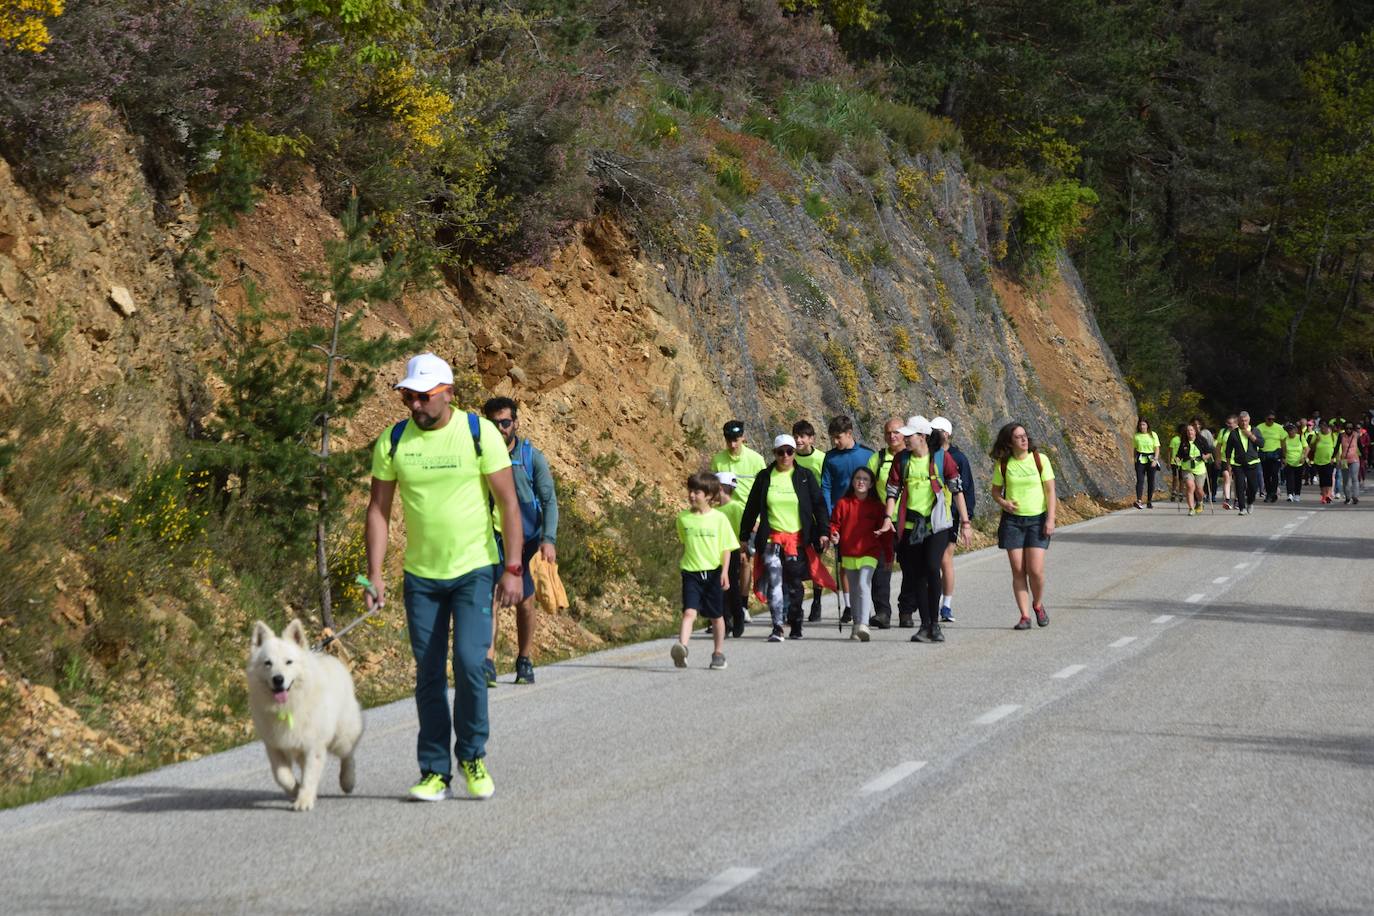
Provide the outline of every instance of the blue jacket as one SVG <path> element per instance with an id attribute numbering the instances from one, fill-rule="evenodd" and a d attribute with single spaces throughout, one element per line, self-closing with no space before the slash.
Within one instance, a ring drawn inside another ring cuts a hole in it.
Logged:
<path id="1" fill-rule="evenodd" d="M 856 469 L 867 464 L 874 451 L 860 444 L 856 444 L 853 448 L 845 450 L 833 449 L 827 452 L 822 467 L 821 489 L 826 504 L 827 512 L 833 512 L 834 505 L 843 497 L 849 486 L 852 476 Z"/>
<path id="2" fill-rule="evenodd" d="M 971 519 L 975 510 L 975 492 L 974 479 L 970 463 L 964 453 L 956 447 L 950 447 L 949 452 L 950 456 L 954 459 L 959 469 L 966 508 Z"/>

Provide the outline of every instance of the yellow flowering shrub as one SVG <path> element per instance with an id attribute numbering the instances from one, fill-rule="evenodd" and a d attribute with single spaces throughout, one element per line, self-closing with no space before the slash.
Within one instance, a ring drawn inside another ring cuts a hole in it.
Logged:
<path id="1" fill-rule="evenodd" d="M 25 52 L 39 53 L 45 50 L 51 39 L 45 19 L 60 16 L 64 11 L 64 0 L 0 0 L 0 48 L 6 47 Z"/>

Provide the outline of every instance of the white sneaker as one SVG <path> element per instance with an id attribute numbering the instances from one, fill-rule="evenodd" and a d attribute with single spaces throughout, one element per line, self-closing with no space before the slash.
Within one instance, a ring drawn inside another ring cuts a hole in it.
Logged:
<path id="1" fill-rule="evenodd" d="M 868 625 L 859 625 L 857 628 L 857 637 L 862 642 L 868 642 L 870 639 L 870 631 Z"/>

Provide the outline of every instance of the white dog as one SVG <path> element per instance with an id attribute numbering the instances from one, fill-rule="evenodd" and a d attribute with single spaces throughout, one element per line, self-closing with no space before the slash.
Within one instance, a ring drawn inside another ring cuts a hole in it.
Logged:
<path id="1" fill-rule="evenodd" d="M 252 633 L 250 658 L 246 670 L 251 713 L 258 736 L 264 743 L 274 777 L 292 800 L 296 811 L 313 809 L 327 751 L 340 758 L 340 788 L 349 794 L 355 786 L 354 752 L 363 729 L 361 712 L 350 673 L 337 658 L 309 650 L 303 624 L 296 618 L 278 638 L 264 622 L 256 622 Z M 300 770 L 299 782 L 292 766 Z"/>

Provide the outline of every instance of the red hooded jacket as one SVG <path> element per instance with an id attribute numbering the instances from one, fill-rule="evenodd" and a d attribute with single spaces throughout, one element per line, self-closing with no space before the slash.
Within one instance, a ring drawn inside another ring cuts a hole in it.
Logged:
<path id="1" fill-rule="evenodd" d="M 887 514 L 884 502 L 879 499 L 859 499 L 854 496 L 845 496 L 836 503 L 831 519 L 830 531 L 832 538 L 838 537 L 840 556 L 857 557 L 869 556 L 878 558 L 884 565 L 892 560 L 892 534 L 875 534 L 882 526 Z"/>

